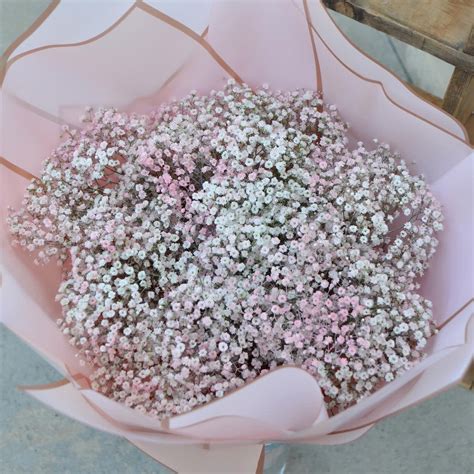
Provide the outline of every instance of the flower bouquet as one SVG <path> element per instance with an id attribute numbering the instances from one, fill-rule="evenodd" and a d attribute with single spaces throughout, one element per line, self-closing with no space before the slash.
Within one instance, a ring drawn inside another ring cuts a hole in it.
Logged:
<path id="1" fill-rule="evenodd" d="M 355 440 L 378 422 L 460 381 L 473 358 L 472 239 L 472 150 L 459 123 L 409 91 L 395 77 L 361 53 L 345 39 L 318 0 L 270 2 L 144 2 L 84 5 L 53 2 L 27 37 L 9 50 L 2 87 L 4 130 L 2 138 L 2 252 L 4 263 L 2 321 L 60 371 L 65 380 L 47 386 L 23 388 L 32 396 L 74 419 L 123 437 L 176 472 L 252 472 L 263 467 L 262 446 L 269 442 L 336 444 Z M 80 14 L 97 19 L 89 25 L 74 20 Z"/>

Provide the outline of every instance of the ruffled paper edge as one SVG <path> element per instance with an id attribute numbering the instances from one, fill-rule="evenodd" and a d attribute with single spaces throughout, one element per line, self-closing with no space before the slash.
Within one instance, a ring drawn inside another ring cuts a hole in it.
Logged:
<path id="1" fill-rule="evenodd" d="M 138 8 L 158 19 L 178 28 L 205 48 L 211 56 L 230 76 L 242 83 L 241 78 L 216 52 L 205 38 L 207 31 L 207 27 L 200 36 L 185 25 L 165 14 L 155 7 L 142 0 L 137 0 L 117 19 L 102 32 L 81 42 L 46 45 L 23 52 L 17 55 L 13 55 L 14 51 L 43 24 L 59 4 L 61 0 L 53 0 L 38 18 L 17 38 L 9 45 L 2 56 L 0 64 L 0 86 L 4 82 L 10 66 L 23 57 L 36 53 L 45 49 L 81 46 L 98 40 L 112 31 L 129 16 L 132 11 Z M 460 140 L 472 148 L 465 126 L 456 118 L 452 116 L 435 104 L 429 102 L 415 91 L 410 88 L 386 67 L 375 59 L 370 57 L 348 38 L 328 13 L 321 0 L 302 0 L 303 4 L 299 6 L 296 0 L 291 0 L 295 8 L 302 10 L 312 31 L 310 37 L 311 45 L 317 61 L 317 53 L 314 43 L 313 34 L 317 35 L 324 44 L 324 40 L 319 34 L 312 21 L 310 9 L 317 4 L 320 10 L 324 11 L 344 40 L 350 44 L 356 50 L 390 76 L 409 94 L 441 113 L 459 128 L 460 133 L 456 134 L 425 118 L 409 110 L 398 102 L 386 89 L 381 81 L 365 77 L 356 72 L 342 61 L 343 65 L 364 80 L 378 85 L 391 103 L 397 107 Z M 319 70 L 317 71 L 318 83 L 321 83 Z M 334 54 L 330 47 L 327 48 Z"/>

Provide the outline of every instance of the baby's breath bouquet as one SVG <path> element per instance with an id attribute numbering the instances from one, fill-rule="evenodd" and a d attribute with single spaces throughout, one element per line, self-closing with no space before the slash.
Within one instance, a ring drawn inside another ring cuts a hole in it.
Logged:
<path id="1" fill-rule="evenodd" d="M 421 357 L 428 338 L 435 332 L 430 301 L 420 296 L 418 278 L 423 275 L 438 243 L 434 235 L 442 228 L 440 207 L 422 178 L 410 174 L 405 164 L 385 146 L 347 148 L 346 129 L 333 106 L 326 108 L 313 91 L 273 92 L 267 88 L 253 90 L 230 81 L 225 89 L 202 96 L 192 93 L 179 101 L 162 106 L 151 116 L 129 116 L 112 109 L 88 113 L 83 131 L 64 129 L 65 140 L 46 162 L 41 177 L 30 184 L 22 207 L 8 218 L 14 242 L 38 254 L 38 264 L 54 258 L 62 263 L 62 280 L 57 297 L 63 312 L 58 324 L 78 352 L 81 361 L 94 369 L 90 377 L 92 388 L 117 401 L 160 418 L 177 415 L 217 398 L 282 365 L 299 366 L 317 378 L 329 408 L 339 412 L 413 366 Z"/>
<path id="2" fill-rule="evenodd" d="M 206 443 L 240 445 L 210 449 L 189 448 L 190 458 L 211 459 L 224 453 L 227 459 L 247 458 L 249 467 L 260 455 L 262 441 L 339 443 L 354 439 L 385 417 L 457 381 L 471 358 L 465 284 L 452 284 L 449 298 L 437 273 L 445 267 L 451 279 L 465 241 L 453 242 L 466 213 L 458 203 L 473 167 L 467 163 L 468 147 L 456 134 L 429 120 L 408 112 L 403 123 L 396 120 L 402 108 L 390 101 L 379 105 L 392 129 L 379 125 L 377 106 L 362 108 L 354 115 L 355 105 L 319 74 L 337 74 L 327 56 L 328 45 L 313 24 L 311 13 L 321 21 L 321 30 L 339 48 L 342 40 L 317 2 L 302 2 L 302 9 L 285 2 L 261 5 L 269 19 L 307 25 L 305 51 L 313 51 L 317 87 L 311 87 L 306 66 L 295 59 L 303 80 L 282 80 L 289 72 L 257 74 L 258 79 L 275 79 L 262 86 L 254 77 L 260 68 L 227 42 L 225 15 L 208 41 L 166 14 L 141 1 L 123 17 L 147 31 L 145 16 L 165 31 L 173 29 L 201 48 L 147 101 L 132 94 L 136 106 L 89 106 L 79 124 L 70 113 L 61 125 L 60 138 L 35 161 L 34 174 L 21 166 L 27 155 L 20 145 L 12 147 L 19 160 L 3 162 L 12 177 L 6 221 L 9 232 L 6 285 L 11 295 L 28 295 L 24 313 L 50 315 L 31 324 L 14 321 L 16 301 L 8 300 L 5 323 L 46 355 L 66 377 L 66 383 L 32 394 L 61 411 L 97 427 L 124 436 L 158 459 L 188 473 L 167 445 Z M 4 96 L 10 116 L 48 115 L 29 106 L 10 92 L 25 74 L 13 68 Z M 228 74 L 223 82 L 221 73 L 192 92 L 186 66 L 213 74 L 208 55 Z M 253 7 L 238 3 L 219 7 L 222 13 L 234 9 L 240 21 Z M 93 101 L 97 86 L 79 87 L 78 97 Z M 231 64 L 240 66 L 238 73 L 217 54 L 227 48 Z M 53 277 L 39 290 L 38 271 Z M 408 135 L 411 146 L 397 139 L 400 128 Z M 422 111 L 426 104 L 399 93 Z M 445 154 L 451 154 L 453 164 L 442 164 Z M 303 44 L 298 33 L 294 44 Z"/>

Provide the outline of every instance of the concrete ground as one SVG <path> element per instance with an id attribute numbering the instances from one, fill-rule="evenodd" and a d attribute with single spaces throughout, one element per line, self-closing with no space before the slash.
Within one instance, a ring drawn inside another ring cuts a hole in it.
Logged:
<path id="1" fill-rule="evenodd" d="M 15 389 L 15 385 L 51 382 L 60 378 L 59 374 L 30 349 L 2 326 L 0 332 L 0 472 L 7 474 L 29 473 L 34 474 L 97 474 L 113 472 L 118 474 L 161 473 L 166 472 L 144 454 L 123 440 L 91 429 L 54 412 Z M 291 448 L 287 473 L 292 474 L 316 474 L 323 473 L 346 474 L 474 474 L 474 394 L 456 386 L 441 395 L 401 414 L 380 423 L 365 436 L 356 442 L 341 446 L 300 446 Z M 437 96 L 442 96 L 452 71 L 452 67 L 374 30 L 337 15 L 337 20 L 346 33 L 367 52 L 385 64 L 403 79 L 410 81 Z M 42 0 L 0 0 L 0 50 L 4 50 L 41 12 L 49 2 Z"/>

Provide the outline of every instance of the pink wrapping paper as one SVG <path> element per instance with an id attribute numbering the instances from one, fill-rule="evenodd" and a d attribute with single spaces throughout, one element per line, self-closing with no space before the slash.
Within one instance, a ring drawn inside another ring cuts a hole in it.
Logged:
<path id="1" fill-rule="evenodd" d="M 389 72 L 356 49 L 341 33 L 318 0 L 239 0 L 224 2 L 203 0 L 201 1 L 52 2 L 49 8 L 7 52 L 1 92 L 2 107 L 1 168 L 2 202 L 2 322 L 56 367 L 66 380 L 46 387 L 24 387 L 27 392 L 51 408 L 91 426 L 123 437 L 176 472 L 225 472 L 231 465 L 234 472 L 253 472 L 262 466 L 262 445 L 269 441 L 339 444 L 356 439 L 381 420 L 458 383 L 471 362 L 474 350 L 473 248 L 474 233 L 472 184 L 474 175 L 473 154 L 462 125 L 442 111 L 414 94 Z M 7 205 L 18 206 L 30 176 L 40 173 L 41 163 L 58 143 L 61 124 L 79 125 L 78 118 L 86 105 L 106 105 L 145 113 L 161 102 L 188 93 L 192 88 L 202 92 L 223 86 L 230 76 L 253 86 L 269 83 L 273 89 L 311 88 L 321 92 L 326 103 L 335 103 L 344 119 L 350 122 L 352 138 L 368 142 L 375 137 L 390 144 L 409 162 L 414 161 L 414 171 L 424 173 L 445 209 L 445 230 L 432 265 L 423 282 L 423 294 L 433 300 L 435 318 L 441 331 L 431 340 L 427 359 L 356 405 L 331 418 L 326 411 L 317 382 L 298 367 L 281 367 L 219 400 L 162 423 L 108 399 L 90 389 L 87 382 L 88 368 L 78 366 L 74 352 L 53 323 L 61 313 L 54 300 L 60 274 L 55 266 L 36 268 L 27 255 L 10 247 L 4 223 Z"/>

